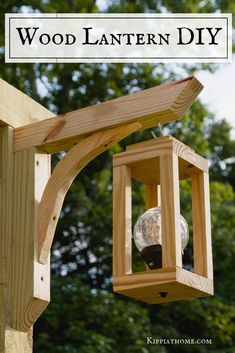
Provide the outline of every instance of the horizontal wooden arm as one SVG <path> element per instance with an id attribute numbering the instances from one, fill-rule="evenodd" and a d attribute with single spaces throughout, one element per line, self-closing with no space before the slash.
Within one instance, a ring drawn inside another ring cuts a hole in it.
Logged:
<path id="1" fill-rule="evenodd" d="M 7 82 L 0 78 L 0 126 L 10 126 L 16 128 L 39 121 L 50 118 L 56 116 L 44 107 L 28 96 L 11 85 Z"/>
<path id="2" fill-rule="evenodd" d="M 159 123 L 163 124 L 181 118 L 185 112 L 192 104 L 194 100 L 203 88 L 202 84 L 194 77 L 187 78 L 145 90 L 85 108 L 77 110 L 55 117 L 24 126 L 15 129 L 14 142 L 14 150 L 17 151 L 26 149 L 35 146 L 49 153 L 53 153 L 70 148 L 81 139 L 96 132 L 113 128 L 125 124 L 133 122 L 141 122 L 143 129 L 155 126 Z"/>

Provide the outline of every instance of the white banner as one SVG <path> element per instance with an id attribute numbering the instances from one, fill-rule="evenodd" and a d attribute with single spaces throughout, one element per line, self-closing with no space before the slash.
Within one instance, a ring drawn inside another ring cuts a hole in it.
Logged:
<path id="1" fill-rule="evenodd" d="M 5 62 L 60 62 L 103 63 L 113 62 L 117 63 L 132 62 L 156 62 L 169 63 L 192 62 L 201 63 L 227 63 L 232 61 L 232 14 L 226 14 L 5 14 Z"/>

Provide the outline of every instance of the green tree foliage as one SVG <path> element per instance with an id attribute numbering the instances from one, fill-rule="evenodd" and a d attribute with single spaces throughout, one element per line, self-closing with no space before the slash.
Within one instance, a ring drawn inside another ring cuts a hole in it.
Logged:
<path id="1" fill-rule="evenodd" d="M 97 158 L 86 167 L 75 180 L 66 198 L 57 229 L 52 254 L 52 301 L 48 308 L 35 326 L 34 333 L 35 352 L 103 353 L 110 352 L 160 352 L 235 352 L 235 273 L 234 269 L 235 249 L 235 204 L 234 200 L 235 176 L 235 163 L 234 158 L 235 142 L 231 137 L 231 128 L 225 120 L 215 120 L 213 116 L 198 99 L 181 121 L 171 123 L 163 128 L 164 133 L 170 133 L 210 160 L 212 228 L 215 275 L 215 297 L 161 305 L 150 306 L 113 294 L 111 273 L 112 265 L 112 154 L 121 151 L 128 144 L 151 138 L 150 131 L 136 133 Z M 23 9 L 33 12 L 95 12 L 99 11 L 116 12 L 226 12 L 234 12 L 235 3 L 231 0 L 175 1 L 107 0 L 103 9 L 99 8 L 96 0 L 33 0 L 29 2 L 24 0 L 7 0 L 1 2 L 1 52 L 0 68 L 1 77 L 57 113 L 61 113 L 150 87 L 174 79 L 180 78 L 201 70 L 216 70 L 215 65 L 109 64 L 4 64 L 4 12 L 19 12 Z M 145 344 L 147 336 L 167 338 L 212 338 L 213 345 L 177 345 L 153 346 Z M 192 236 L 190 186 L 189 182 L 181 182 L 181 212 L 189 223 Z M 142 186 L 135 184 L 133 194 L 133 220 L 143 211 L 144 197 L 144 190 Z M 184 257 L 184 266 L 191 268 L 193 261 L 192 243 L 186 251 Z M 135 251 L 135 268 L 139 269 L 142 265 Z M 62 156 L 54 156 L 53 165 Z"/>

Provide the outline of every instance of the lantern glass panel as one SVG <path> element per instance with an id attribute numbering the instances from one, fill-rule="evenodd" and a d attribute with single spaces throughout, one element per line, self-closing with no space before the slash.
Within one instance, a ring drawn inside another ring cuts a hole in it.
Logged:
<path id="1" fill-rule="evenodd" d="M 145 213 L 141 214 L 136 223 L 134 229 L 134 238 L 135 244 L 138 249 L 141 253 L 141 255 L 144 260 L 148 265 L 150 269 L 160 268 L 162 260 L 161 259 L 162 232 L 161 219 L 161 208 L 159 207 L 149 208 Z M 179 236 L 181 239 L 182 255 L 184 250 L 187 245 L 189 238 L 189 230 L 188 225 L 184 217 L 180 214 L 180 232 Z"/>

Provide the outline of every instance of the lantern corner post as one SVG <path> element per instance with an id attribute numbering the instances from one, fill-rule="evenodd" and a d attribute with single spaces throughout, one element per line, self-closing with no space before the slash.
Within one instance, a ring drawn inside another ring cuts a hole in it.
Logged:
<path id="1" fill-rule="evenodd" d="M 210 205 L 209 177 L 208 172 L 204 171 L 200 171 L 200 173 L 193 175 L 192 180 L 192 202 L 193 224 L 194 241 L 193 245 L 194 249 L 194 264 L 195 272 L 199 275 L 207 278 L 213 282 L 213 264 L 212 255 L 211 232 Z"/>
<path id="2" fill-rule="evenodd" d="M 113 266 L 114 288 L 115 290 L 115 278 L 121 276 L 125 276 L 132 273 L 132 213 L 131 180 L 131 174 L 130 167 L 124 164 L 113 168 Z"/>
<path id="3" fill-rule="evenodd" d="M 182 257 L 181 242 L 178 236 L 180 232 L 180 207 L 179 184 L 179 180 L 178 157 L 175 153 L 171 152 L 170 153 L 164 154 L 160 156 L 160 174 L 161 196 L 161 203 L 162 231 L 164 235 L 162 242 L 162 249 L 163 267 L 177 267 L 182 268 Z"/>

